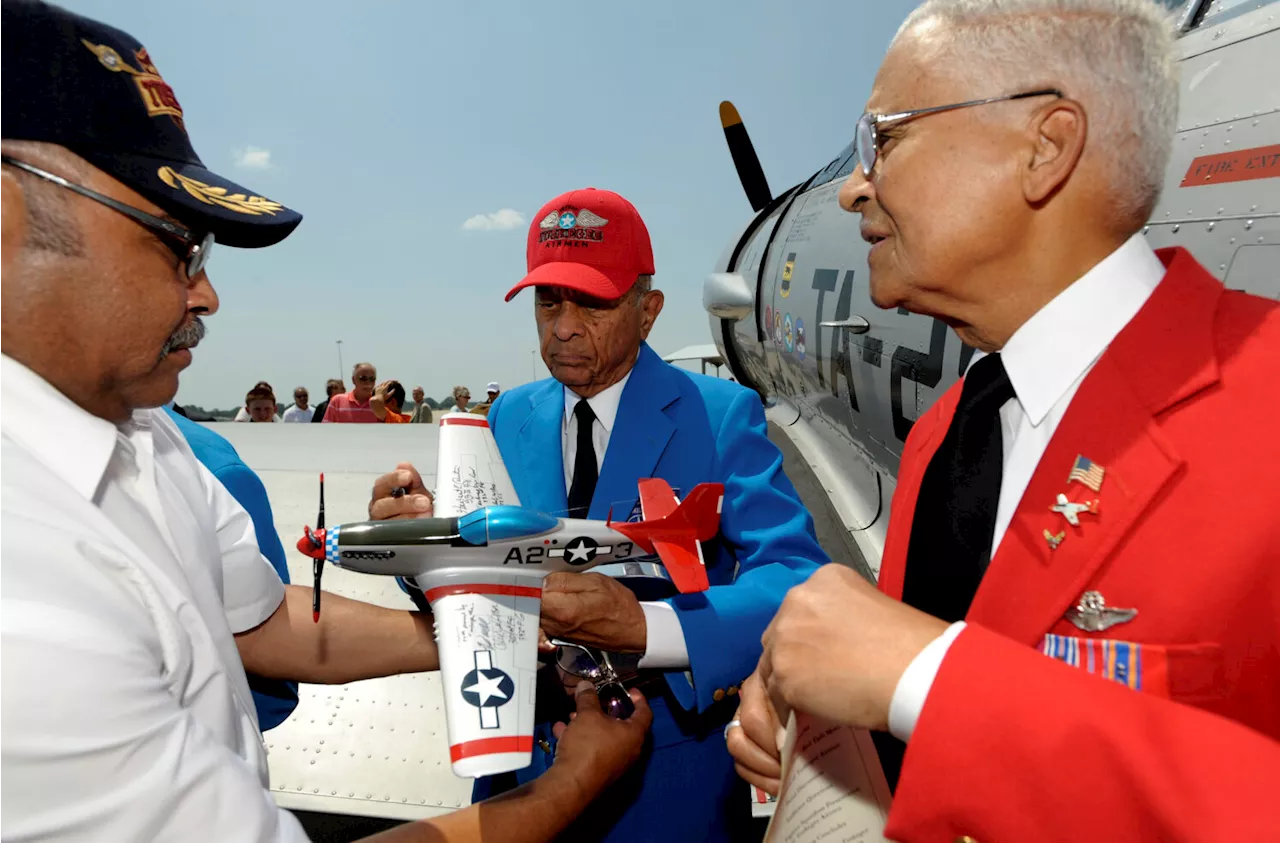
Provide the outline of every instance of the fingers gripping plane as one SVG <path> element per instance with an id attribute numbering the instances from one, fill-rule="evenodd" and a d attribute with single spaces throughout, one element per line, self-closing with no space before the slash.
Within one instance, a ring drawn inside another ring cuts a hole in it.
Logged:
<path id="1" fill-rule="evenodd" d="M 328 528 L 307 529 L 297 548 L 315 561 L 317 590 L 322 563 L 364 573 L 412 578 L 433 608 L 453 772 L 459 776 L 476 777 L 520 769 L 531 764 L 541 594 L 544 576 L 553 572 L 580 572 L 596 566 L 657 554 L 676 588 L 685 593 L 707 590 L 708 581 L 700 544 L 718 534 L 723 485 L 701 483 L 681 503 L 663 479 L 640 480 L 641 522 L 600 521 L 558 517 L 521 507 L 487 422 L 483 417 L 448 415 L 441 420 L 434 516 L 420 519 L 354 523 Z"/>

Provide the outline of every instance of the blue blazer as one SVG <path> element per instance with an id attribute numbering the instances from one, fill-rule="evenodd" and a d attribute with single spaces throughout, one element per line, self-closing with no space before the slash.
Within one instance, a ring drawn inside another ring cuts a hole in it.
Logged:
<path id="1" fill-rule="evenodd" d="M 229 441 L 203 425 L 194 422 L 166 407 L 168 414 L 175 421 L 197 458 L 226 488 L 251 517 L 260 550 L 286 585 L 290 582 L 285 552 L 275 527 L 270 503 L 264 486 L 256 474 L 242 461 Z M 285 721 L 298 704 L 297 683 L 262 678 L 248 675 L 261 730 L 266 731 Z"/>
<path id="2" fill-rule="evenodd" d="M 726 487 L 718 538 L 703 545 L 711 589 L 669 599 L 682 625 L 691 667 L 665 674 L 674 700 L 687 711 L 676 715 L 660 698 L 654 703 L 653 755 L 639 799 L 648 805 L 634 805 L 635 830 L 677 809 L 694 839 L 723 839 L 710 824 L 700 829 L 687 812 L 711 812 L 707 823 L 722 825 L 714 815 L 730 809 L 748 814 L 747 785 L 736 778 L 719 729 L 731 714 L 738 686 L 755 669 L 761 651 L 760 638 L 788 590 L 829 560 L 815 539 L 812 519 L 782 469 L 782 453 L 769 441 L 759 395 L 730 381 L 693 374 L 666 363 L 645 343 L 623 393 L 588 517 L 625 519 L 638 505 L 638 479 L 661 476 L 682 496 L 700 482 L 721 482 Z M 522 505 L 557 514 L 567 510 L 562 448 L 563 386 L 550 378 L 509 390 L 493 404 L 488 419 Z M 694 777 L 692 787 L 681 793 L 671 776 L 675 770 Z M 691 719 L 729 697 L 714 715 Z M 660 759 L 664 746 L 686 757 Z M 609 839 L 626 839 L 617 826 Z M 650 779 L 667 778 L 666 787 Z"/>

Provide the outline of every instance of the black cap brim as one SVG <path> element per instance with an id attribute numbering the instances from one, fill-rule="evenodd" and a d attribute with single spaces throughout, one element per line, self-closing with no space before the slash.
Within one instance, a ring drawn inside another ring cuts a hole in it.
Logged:
<path id="1" fill-rule="evenodd" d="M 273 245 L 288 236 L 302 220 L 302 215 L 276 202 L 257 194 L 198 165 L 143 155 L 75 148 L 76 153 L 159 206 L 181 224 L 197 232 L 212 232 L 218 244 L 242 248 L 257 248 Z"/>

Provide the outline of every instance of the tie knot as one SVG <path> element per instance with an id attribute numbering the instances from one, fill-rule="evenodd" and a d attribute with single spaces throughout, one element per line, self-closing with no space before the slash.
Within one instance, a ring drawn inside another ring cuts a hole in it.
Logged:
<path id="1" fill-rule="evenodd" d="M 960 404 L 964 408 L 969 411 L 982 407 L 996 410 L 1016 395 L 999 353 L 993 353 L 985 356 L 972 365 L 965 376 Z"/>
<path id="2" fill-rule="evenodd" d="M 597 417 L 586 399 L 580 399 L 575 406 L 573 411 L 575 418 L 578 419 L 580 426 L 591 424 Z"/>

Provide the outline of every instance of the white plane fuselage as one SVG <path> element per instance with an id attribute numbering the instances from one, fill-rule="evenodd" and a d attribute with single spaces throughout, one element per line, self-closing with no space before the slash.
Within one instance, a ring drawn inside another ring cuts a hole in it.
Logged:
<path id="1" fill-rule="evenodd" d="M 344 569 L 378 575 L 412 577 L 423 587 L 458 576 L 472 578 L 482 569 L 536 576 L 563 571 L 582 571 L 598 565 L 653 555 L 627 536 L 607 526 L 606 522 L 554 517 L 520 507 L 496 506 L 483 508 L 460 518 L 433 518 L 404 521 L 363 522 L 330 528 L 325 537 L 326 561 Z"/>

